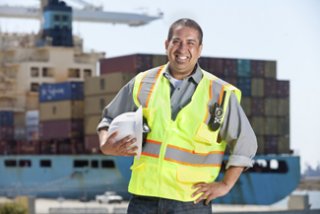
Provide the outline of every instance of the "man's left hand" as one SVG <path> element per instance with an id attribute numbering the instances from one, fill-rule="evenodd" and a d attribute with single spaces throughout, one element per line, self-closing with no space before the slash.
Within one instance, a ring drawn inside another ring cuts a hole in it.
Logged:
<path id="1" fill-rule="evenodd" d="M 207 206 L 210 202 L 210 201 L 214 199 L 225 195 L 229 192 L 231 188 L 226 183 L 222 182 L 214 182 L 212 183 L 199 183 L 194 185 L 193 188 L 196 189 L 197 189 L 192 195 L 192 197 L 195 197 L 197 195 L 202 193 L 202 194 L 199 198 L 194 201 L 195 204 L 203 200 L 206 200 L 205 203 Z"/>

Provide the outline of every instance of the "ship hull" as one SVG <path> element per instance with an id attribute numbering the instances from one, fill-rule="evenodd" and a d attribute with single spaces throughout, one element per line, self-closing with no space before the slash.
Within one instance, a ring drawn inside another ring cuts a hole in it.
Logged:
<path id="1" fill-rule="evenodd" d="M 0 195 L 8 197 L 14 197 L 18 195 L 31 195 L 36 197 L 53 198 L 62 197 L 76 199 L 92 199 L 95 195 L 100 194 L 106 191 L 115 191 L 127 198 L 129 198 L 127 187 L 130 177 L 130 167 L 132 163 L 132 158 L 122 157 L 116 157 L 100 155 L 21 155 L 17 156 L 0 156 Z M 231 192 L 225 196 L 215 200 L 214 203 L 227 204 L 247 204 L 266 205 L 274 203 L 284 198 L 294 191 L 298 185 L 300 180 L 300 168 L 299 157 L 295 156 L 268 155 L 255 157 L 255 164 L 253 168 L 243 173 Z M 224 172 L 221 172 L 218 179 L 222 178 Z"/>

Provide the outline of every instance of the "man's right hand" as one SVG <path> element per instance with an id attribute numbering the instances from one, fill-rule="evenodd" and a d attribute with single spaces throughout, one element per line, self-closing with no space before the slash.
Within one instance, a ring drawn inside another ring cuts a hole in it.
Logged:
<path id="1" fill-rule="evenodd" d="M 124 138 L 118 141 L 115 140 L 116 136 L 117 136 L 117 132 L 112 133 L 109 137 L 108 132 L 103 129 L 99 131 L 99 134 L 100 148 L 103 154 L 118 156 L 132 156 L 136 155 L 136 150 L 138 149 L 137 145 L 132 147 L 132 144 L 136 142 L 136 138 L 132 138 L 131 136 L 127 136 Z"/>

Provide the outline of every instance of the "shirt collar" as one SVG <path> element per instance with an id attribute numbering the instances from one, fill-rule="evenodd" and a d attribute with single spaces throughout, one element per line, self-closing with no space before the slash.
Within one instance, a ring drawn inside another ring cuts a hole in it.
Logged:
<path id="1" fill-rule="evenodd" d="M 202 78 L 203 74 L 201 69 L 198 63 L 196 64 L 196 68 L 193 72 L 192 75 L 189 76 L 185 79 L 192 80 L 197 84 L 199 84 L 199 83 Z M 169 63 L 168 63 L 164 72 L 163 75 L 170 80 L 170 78 L 173 78 L 169 71 Z"/>

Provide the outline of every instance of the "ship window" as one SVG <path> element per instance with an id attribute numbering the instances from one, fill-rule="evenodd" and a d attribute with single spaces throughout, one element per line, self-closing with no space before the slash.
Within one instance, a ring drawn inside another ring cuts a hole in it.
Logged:
<path id="1" fill-rule="evenodd" d="M 5 160 L 5 166 L 8 167 L 16 167 L 17 165 L 17 161 L 15 160 Z"/>
<path id="2" fill-rule="evenodd" d="M 273 159 L 271 160 L 270 161 L 270 168 L 273 170 L 275 170 L 279 168 L 279 165 L 277 160 Z"/>
<path id="3" fill-rule="evenodd" d="M 102 163 L 102 168 L 115 168 L 115 166 L 114 161 L 110 160 L 103 160 Z"/>
<path id="4" fill-rule="evenodd" d="M 80 78 L 80 69 L 78 69 L 70 68 L 68 71 L 68 77 L 75 78 Z"/>
<path id="5" fill-rule="evenodd" d="M 39 68 L 37 67 L 31 67 L 31 77 L 39 77 Z"/>
<path id="6" fill-rule="evenodd" d="M 39 90 L 39 83 L 31 83 L 30 87 L 30 91 L 34 92 L 38 92 Z"/>
<path id="7" fill-rule="evenodd" d="M 89 165 L 87 160 L 75 160 L 74 163 L 74 167 L 79 167 L 77 168 L 84 167 L 88 167 L 88 165 Z"/>
<path id="8" fill-rule="evenodd" d="M 98 168 L 99 167 L 98 162 L 97 160 L 92 160 L 91 163 L 91 167 L 94 168 Z"/>
<path id="9" fill-rule="evenodd" d="M 40 167 L 51 167 L 51 161 L 49 160 L 41 160 L 40 163 Z"/>
<path id="10" fill-rule="evenodd" d="M 288 171 L 288 166 L 286 162 L 282 160 L 270 159 L 272 160 L 255 160 L 253 167 L 248 170 L 249 172 L 262 173 L 287 173 Z"/>
<path id="11" fill-rule="evenodd" d="M 91 69 L 84 69 L 84 77 L 91 77 L 92 75 L 92 73 Z"/>
<path id="12" fill-rule="evenodd" d="M 51 68 L 43 67 L 42 70 L 42 76 L 45 77 L 53 77 L 53 69 Z"/>
<path id="13" fill-rule="evenodd" d="M 60 15 L 54 15 L 54 20 L 56 21 L 60 21 Z"/>
<path id="14" fill-rule="evenodd" d="M 24 159 L 20 160 L 19 161 L 19 167 L 31 167 L 31 160 L 27 160 Z"/>
<path id="15" fill-rule="evenodd" d="M 62 20 L 64 21 L 68 21 L 68 16 L 66 15 L 62 15 Z"/>

